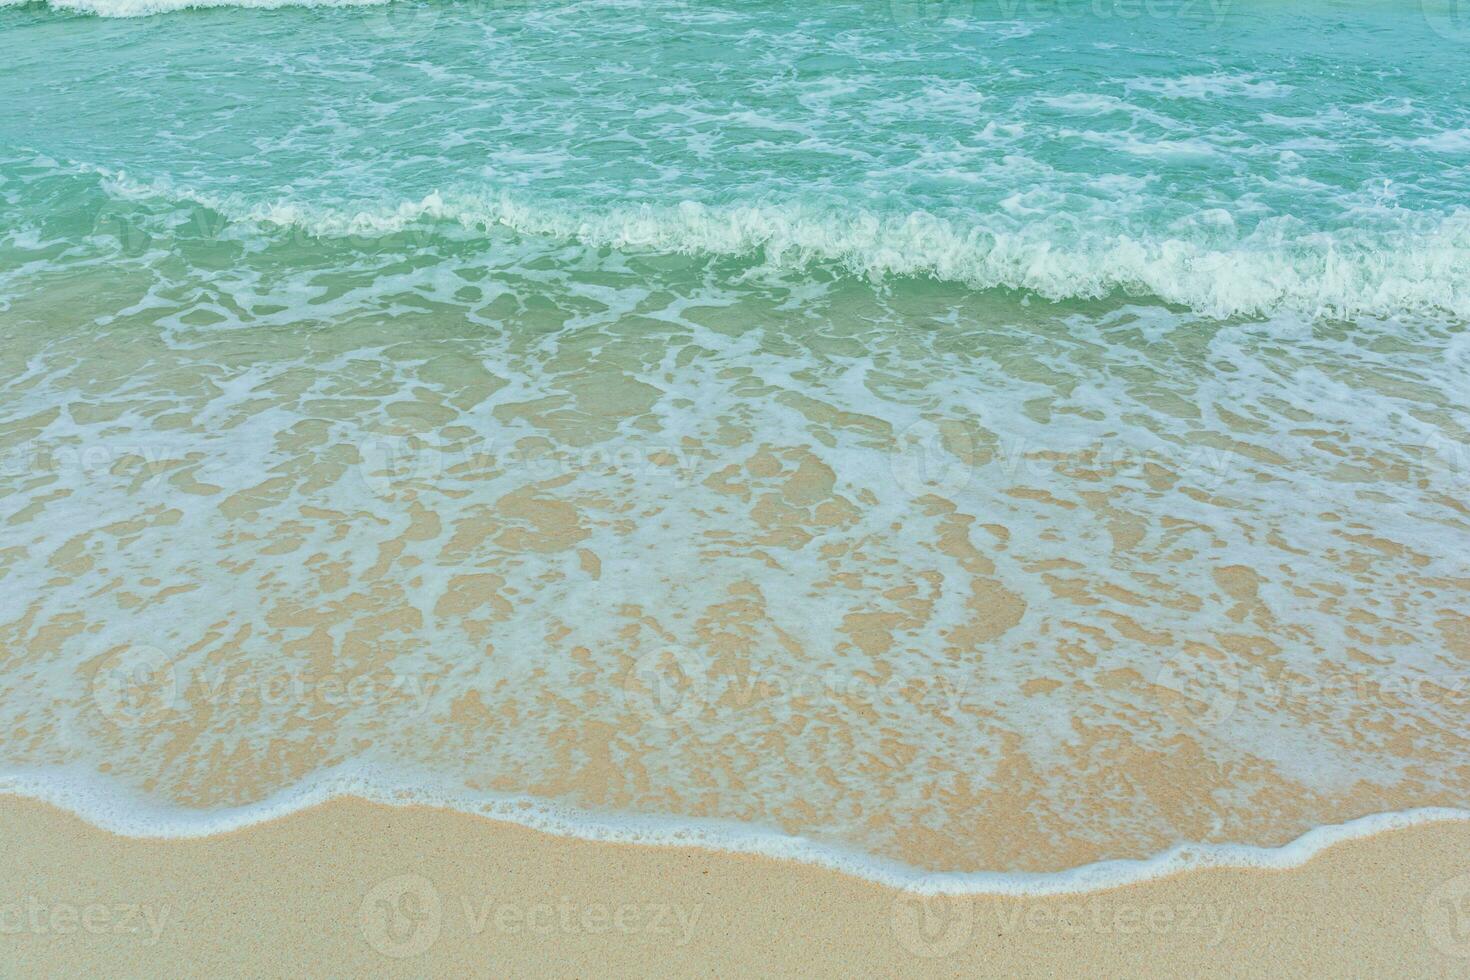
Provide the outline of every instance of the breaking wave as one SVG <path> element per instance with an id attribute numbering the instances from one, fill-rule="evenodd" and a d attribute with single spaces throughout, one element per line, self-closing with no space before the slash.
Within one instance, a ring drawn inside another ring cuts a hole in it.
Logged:
<path id="1" fill-rule="evenodd" d="M 140 184 L 120 174 L 106 174 L 104 184 L 111 193 L 128 198 L 163 196 L 204 206 L 234 221 L 293 228 L 320 237 L 379 237 L 445 224 L 474 232 L 500 227 L 525 235 L 576 241 L 588 246 L 682 254 L 755 257 L 779 269 L 827 264 L 864 277 L 927 277 L 977 288 L 1021 290 L 1050 300 L 1099 299 L 1116 293 L 1152 297 L 1213 317 L 1265 315 L 1284 312 L 1329 316 L 1424 314 L 1470 317 L 1470 209 L 1460 208 L 1447 215 L 1399 212 L 1392 225 L 1374 230 L 1311 231 L 1291 218 L 1273 218 L 1230 240 L 1143 235 L 1058 213 L 1024 222 L 978 215 L 970 225 L 922 211 L 890 214 L 824 209 L 798 203 L 633 205 L 592 208 L 530 202 L 510 193 L 438 193 L 379 207 L 349 210 L 285 201 L 258 203 L 183 190 L 164 183 Z"/>
<path id="2" fill-rule="evenodd" d="M 0 6 L 16 6 L 34 2 L 43 4 L 55 10 L 106 17 L 122 18 L 139 17 L 197 9 L 227 7 L 254 9 L 275 9 L 285 7 L 343 7 L 384 5 L 392 0 L 0 0 Z"/>

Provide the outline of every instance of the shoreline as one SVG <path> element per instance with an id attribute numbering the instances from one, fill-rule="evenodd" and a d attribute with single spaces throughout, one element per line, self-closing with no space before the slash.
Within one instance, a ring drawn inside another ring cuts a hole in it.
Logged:
<path id="1" fill-rule="evenodd" d="M 308 969 L 408 973 L 453 969 L 502 974 L 696 972 L 716 967 L 795 973 L 902 970 L 933 976 L 984 971 L 1035 976 L 1079 969 L 1110 975 L 1148 970 L 1177 975 L 1256 969 L 1299 974 L 1375 970 L 1442 976 L 1470 968 L 1470 822 L 1425 823 L 1331 844 L 1295 869 L 1201 868 L 1101 891 L 1045 896 L 976 895 L 927 898 L 811 865 L 687 846 L 620 844 L 561 837 L 485 817 L 423 806 L 390 806 L 341 797 L 252 827 L 206 837 L 173 839 L 122 838 L 44 802 L 0 794 L 9 845 L 0 867 L 0 955 L 17 971 L 104 970 L 123 975 L 228 967 L 253 973 Z"/>
<path id="2" fill-rule="evenodd" d="M 446 792 L 374 787 L 360 772 L 332 772 L 249 805 L 204 811 L 178 810 L 133 798 L 127 790 L 100 776 L 85 778 L 16 772 L 0 774 L 0 799 L 14 797 L 54 807 L 99 830 L 125 838 L 162 841 L 198 839 L 251 830 L 339 800 L 356 801 L 375 806 L 440 810 L 513 826 L 557 838 L 617 846 L 685 848 L 792 863 L 915 894 L 1030 898 L 1061 895 L 1085 895 L 1207 869 L 1292 870 L 1336 844 L 1426 824 L 1470 821 L 1470 810 L 1435 805 L 1372 813 L 1342 822 L 1318 825 L 1279 844 L 1183 842 L 1146 857 L 1107 859 L 1052 871 L 938 871 L 761 826 L 720 820 L 587 811 L 529 797 L 464 797 Z"/>

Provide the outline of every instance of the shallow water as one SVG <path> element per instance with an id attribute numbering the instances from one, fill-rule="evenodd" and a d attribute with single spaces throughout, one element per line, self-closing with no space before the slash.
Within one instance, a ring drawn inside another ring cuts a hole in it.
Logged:
<path id="1" fill-rule="evenodd" d="M 34 3 L 0 10 L 12 60 L 0 72 L 0 98 L 21 108 L 0 124 L 0 764 L 32 785 L 82 778 L 183 823 L 334 780 L 461 801 L 524 800 L 585 815 L 762 828 L 925 870 L 1047 873 L 1197 842 L 1270 846 L 1372 813 L 1465 802 L 1470 633 L 1466 311 L 1470 311 L 1470 90 L 1455 22 L 1375 4 L 1156 7 L 1148 17 L 967 5 L 453 4 L 181 11 L 134 18 L 80 16 Z"/>

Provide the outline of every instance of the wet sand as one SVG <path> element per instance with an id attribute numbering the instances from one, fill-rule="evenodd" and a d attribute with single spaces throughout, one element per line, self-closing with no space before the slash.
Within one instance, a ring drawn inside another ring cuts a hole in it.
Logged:
<path id="1" fill-rule="evenodd" d="M 1339 844 L 1292 870 L 1210 869 L 1095 893 L 1021 900 L 996 897 L 924 900 L 824 869 L 699 849 L 606 844 L 553 837 L 517 826 L 448 811 L 340 800 L 242 831 L 189 841 L 120 838 L 42 803 L 0 797 L 6 840 L 0 867 L 0 972 L 19 974 L 388 974 L 461 973 L 557 976 L 742 973 L 801 975 L 1223 975 L 1243 972 L 1300 975 L 1463 975 L 1470 967 L 1470 822 L 1430 824 Z"/>

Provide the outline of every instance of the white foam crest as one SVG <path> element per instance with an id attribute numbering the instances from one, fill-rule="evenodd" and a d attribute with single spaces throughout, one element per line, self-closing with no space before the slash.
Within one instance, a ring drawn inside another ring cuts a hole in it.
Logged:
<path id="1" fill-rule="evenodd" d="M 1295 90 L 1293 86 L 1277 82 L 1271 79 L 1258 79 L 1252 75 L 1237 75 L 1217 72 L 1209 75 L 1192 75 L 1175 78 L 1137 78 L 1124 83 L 1128 91 L 1141 91 L 1169 99 L 1207 99 L 1224 97 L 1275 98 L 1286 95 Z"/>
<path id="2" fill-rule="evenodd" d="M 114 18 L 131 18 L 196 9 L 227 7 L 255 9 L 276 9 L 286 7 L 342 7 L 383 5 L 393 0 L 41 0 L 56 10 Z M 0 5 L 24 3 L 31 0 L 0 0 Z"/>
<path id="3" fill-rule="evenodd" d="M 829 261 L 859 275 L 926 276 L 976 287 L 1026 290 L 1047 299 L 1100 298 L 1117 292 L 1158 298 L 1214 317 L 1288 312 L 1337 316 L 1433 313 L 1470 317 L 1470 209 L 1461 208 L 1444 217 L 1405 212 L 1399 230 L 1345 239 L 1328 232 L 1295 236 L 1281 231 L 1284 220 L 1223 242 L 1216 236 L 1144 238 L 1122 231 L 1080 231 L 1080 221 L 1063 212 L 1026 224 L 1005 218 L 1008 227 L 966 226 L 923 211 L 889 215 L 816 209 L 798 204 L 615 206 L 598 211 L 531 204 L 508 193 L 446 195 L 438 193 L 384 207 L 350 211 L 284 201 L 262 204 L 182 190 L 168 184 L 138 184 L 119 174 L 106 174 L 108 189 L 125 197 L 161 195 L 190 200 L 236 220 L 296 228 L 324 237 L 382 236 L 402 232 L 422 222 L 448 222 L 472 231 L 501 226 L 521 234 L 576 240 L 591 246 L 730 256 L 758 255 L 779 268 Z"/>
<path id="4" fill-rule="evenodd" d="M 1430 136 L 1422 137 L 1408 141 L 1404 145 L 1423 148 L 1438 152 L 1453 153 L 1459 153 L 1470 152 L 1470 128 L 1443 131 Z"/>
<path id="5" fill-rule="evenodd" d="M 1035 896 L 1094 892 L 1206 868 L 1290 869 L 1300 866 L 1331 845 L 1426 823 L 1470 820 L 1470 809 L 1426 807 L 1368 815 L 1341 824 L 1318 826 L 1282 846 L 1184 843 L 1146 859 L 1105 860 L 1056 872 L 953 872 L 931 871 L 763 827 L 726 821 L 589 812 L 526 796 L 469 795 L 437 786 L 410 783 L 364 766 L 345 766 L 321 773 L 291 789 L 251 805 L 202 811 L 162 806 L 137 797 L 105 777 L 57 771 L 0 770 L 0 792 L 35 800 L 66 810 L 98 828 L 123 836 L 158 839 L 191 839 L 232 832 L 279 819 L 335 799 L 356 797 L 379 805 L 436 807 L 482 816 L 558 836 L 609 843 L 700 848 L 711 851 L 752 855 L 816 866 L 902 890 L 925 894 Z"/>

